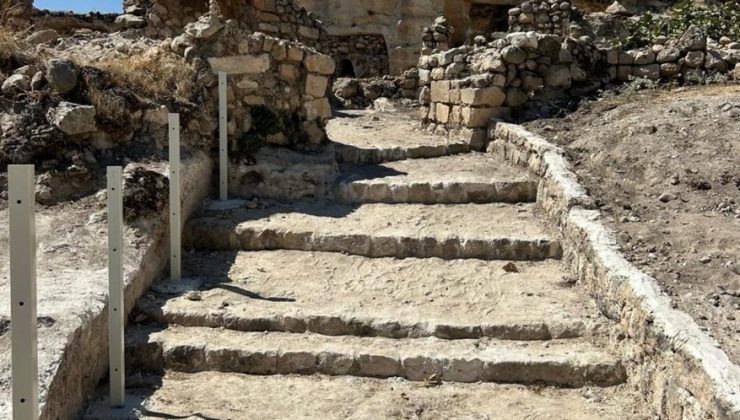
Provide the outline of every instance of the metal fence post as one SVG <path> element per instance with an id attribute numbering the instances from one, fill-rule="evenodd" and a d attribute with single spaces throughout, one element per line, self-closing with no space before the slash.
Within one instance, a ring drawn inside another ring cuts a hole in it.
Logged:
<path id="1" fill-rule="evenodd" d="M 107 167 L 108 225 L 108 254 L 109 276 L 109 354 L 110 402 L 112 407 L 123 407 L 125 403 L 125 387 L 124 320 L 124 301 L 123 288 L 124 284 L 123 269 L 123 230 L 122 167 Z"/>
<path id="2" fill-rule="evenodd" d="M 179 114 L 171 114 L 169 116 L 169 156 L 170 178 L 170 245 L 171 249 L 170 256 L 171 280 L 181 280 L 181 211 L 180 188 L 180 121 Z"/>
<path id="3" fill-rule="evenodd" d="M 33 165 L 10 165 L 8 169 L 9 185 L 9 218 L 11 301 L 11 331 L 13 418 L 17 420 L 39 419 L 38 404 L 37 315 L 36 280 L 36 245 L 34 212 L 35 206 L 35 171 Z"/>
<path id="4" fill-rule="evenodd" d="M 227 96 L 227 76 L 225 72 L 218 72 L 219 82 L 219 168 L 220 180 L 219 184 L 220 194 L 220 200 L 225 201 L 228 199 L 228 119 Z"/>

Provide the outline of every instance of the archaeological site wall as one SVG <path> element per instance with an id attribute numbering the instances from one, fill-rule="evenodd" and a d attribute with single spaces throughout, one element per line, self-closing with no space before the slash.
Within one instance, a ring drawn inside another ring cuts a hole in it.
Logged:
<path id="1" fill-rule="evenodd" d="M 203 15 L 209 12 L 215 15 L 220 15 L 227 19 L 234 19 L 254 30 L 285 39 L 299 41 L 311 46 L 315 46 L 321 35 L 321 24 L 305 9 L 292 0 L 219 0 L 215 1 L 201 0 L 124 0 L 125 15 L 142 17 L 148 36 L 165 38 L 179 35 L 186 25 L 195 21 Z"/>
<path id="2" fill-rule="evenodd" d="M 428 26 L 438 16 L 445 16 L 457 30 L 451 36 L 452 46 L 460 45 L 482 32 L 506 31 L 508 26 L 508 9 L 513 5 L 519 4 L 521 0 L 297 0 L 320 19 L 330 35 L 341 36 L 371 35 L 382 37 L 386 43 L 390 73 L 396 75 L 416 65 L 419 55 L 419 44 L 418 35 L 424 26 Z"/>
<path id="3" fill-rule="evenodd" d="M 619 47 L 598 47 L 589 36 L 573 38 L 566 35 L 548 33 L 552 29 L 549 25 L 544 31 L 512 32 L 491 38 L 477 35 L 473 44 L 451 47 L 447 34 L 455 32 L 448 20 L 440 18 L 422 32 L 423 46 L 418 68 L 420 90 L 421 118 L 429 130 L 442 134 L 460 132 L 474 139 L 473 143 L 481 146 L 489 121 L 493 118 L 507 118 L 517 109 L 532 101 L 544 101 L 560 97 L 579 97 L 607 86 L 632 80 L 701 82 L 711 77 L 727 73 L 740 63 L 740 44 L 725 37 L 717 41 L 711 40 L 697 27 L 691 27 L 681 36 L 675 39 L 659 37 L 648 47 L 630 50 Z M 523 9 L 516 7 L 510 17 L 521 16 Z M 513 25 L 511 31 L 515 30 L 520 26 Z"/>

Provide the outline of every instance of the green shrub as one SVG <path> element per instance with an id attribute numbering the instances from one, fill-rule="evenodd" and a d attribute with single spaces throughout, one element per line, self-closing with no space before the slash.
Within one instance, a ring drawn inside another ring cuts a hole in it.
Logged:
<path id="1" fill-rule="evenodd" d="M 718 39 L 723 36 L 727 36 L 735 40 L 740 40 L 740 0 L 733 0 L 703 5 L 697 5 L 691 0 L 680 0 L 673 7 L 667 17 L 663 18 L 657 17 L 649 12 L 640 16 L 635 20 L 630 20 L 624 23 L 629 35 L 620 40 L 620 44 L 626 48 L 638 48 L 649 45 L 657 36 L 678 37 L 691 26 L 695 25 L 703 29 L 708 36 L 714 39 Z"/>

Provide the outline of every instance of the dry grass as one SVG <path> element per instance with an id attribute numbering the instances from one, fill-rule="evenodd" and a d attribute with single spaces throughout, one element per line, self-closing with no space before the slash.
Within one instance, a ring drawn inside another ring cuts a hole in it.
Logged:
<path id="1" fill-rule="evenodd" d="M 112 82 L 149 98 L 162 98 L 174 97 L 189 101 L 195 93 L 195 74 L 191 66 L 184 62 L 182 58 L 172 53 L 157 51 L 121 58 L 115 58 L 99 60 L 92 62 L 84 62 L 84 60 L 76 60 L 81 64 L 102 69 L 110 74 Z"/>
<path id="2" fill-rule="evenodd" d="M 109 124 L 120 126 L 126 126 L 130 121 L 131 110 L 124 98 L 109 91 L 100 90 L 92 88 L 89 93 L 91 104 L 95 107 L 97 116 Z"/>
<path id="3" fill-rule="evenodd" d="M 11 0 L 0 0 L 0 26 L 4 26 L 7 22 L 10 17 L 16 14 L 21 11 L 21 6 L 12 2 Z"/>

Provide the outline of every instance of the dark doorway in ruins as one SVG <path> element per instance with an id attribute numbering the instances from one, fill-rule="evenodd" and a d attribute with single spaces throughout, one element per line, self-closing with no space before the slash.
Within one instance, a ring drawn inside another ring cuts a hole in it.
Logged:
<path id="1" fill-rule="evenodd" d="M 390 74 L 388 52 L 385 39 L 381 34 L 358 34 L 354 35 L 328 36 L 323 40 L 319 50 L 333 57 L 338 64 L 336 72 L 337 77 L 355 77 L 360 78 L 381 76 Z"/>
<path id="2" fill-rule="evenodd" d="M 357 77 L 352 62 L 348 59 L 342 59 L 339 64 L 338 73 L 337 75 L 340 77 L 348 77 L 352 78 Z"/>
<path id="3" fill-rule="evenodd" d="M 508 9 L 512 6 L 504 5 L 478 4 L 472 4 L 469 15 L 470 19 L 470 31 L 471 39 L 478 35 L 488 35 L 494 32 L 508 32 Z"/>

